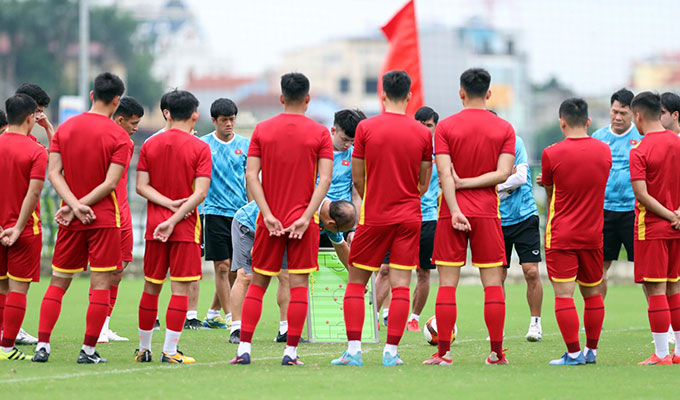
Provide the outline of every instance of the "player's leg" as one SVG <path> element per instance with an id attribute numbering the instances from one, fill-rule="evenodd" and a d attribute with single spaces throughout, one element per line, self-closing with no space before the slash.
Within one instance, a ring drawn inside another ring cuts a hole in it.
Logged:
<path id="1" fill-rule="evenodd" d="M 412 313 L 407 324 L 408 331 L 419 331 L 420 329 L 418 322 L 421 313 L 427 301 L 430 289 L 430 271 L 435 268 L 432 262 L 432 255 L 434 243 L 434 236 L 436 228 L 436 221 L 424 221 L 421 227 L 419 258 L 419 268 L 417 271 L 417 281 L 413 296 Z"/>
<path id="2" fill-rule="evenodd" d="M 231 291 L 231 302 L 233 311 L 232 314 L 232 323 L 230 329 L 230 335 L 229 342 L 237 344 L 240 342 L 241 318 L 241 312 L 247 291 L 252 279 L 252 272 L 247 274 L 244 268 L 239 268 L 237 272 L 237 277 Z"/>
<path id="3" fill-rule="evenodd" d="M 622 238 L 629 234 L 632 242 L 633 234 L 633 226 L 631 224 L 629 233 L 626 226 L 622 225 L 622 221 L 625 221 L 625 213 L 604 210 L 603 241 L 603 251 L 604 253 L 602 291 L 603 298 L 606 298 L 608 286 L 608 273 L 613 261 L 618 260 L 619 255 L 623 242 Z M 625 232 L 621 230 L 625 228 Z"/>
<path id="4" fill-rule="evenodd" d="M 138 318 L 139 346 L 136 352 L 135 360 L 138 362 L 152 362 L 151 346 L 154 328 L 158 313 L 158 300 L 167 271 L 167 265 L 163 268 L 160 263 L 156 264 L 159 268 L 154 272 L 147 260 L 149 252 L 149 242 L 147 242 L 145 257 L 145 280 L 143 292 L 140 301 L 138 309 Z M 161 257 L 160 249 L 156 249 L 154 256 Z M 161 276 L 160 269 L 165 270 L 165 274 Z M 154 279 L 152 276 L 160 277 L 162 279 Z M 165 258 L 166 263 L 168 258 Z"/>
<path id="5" fill-rule="evenodd" d="M 121 241 L 121 268 L 113 272 L 111 281 L 110 294 L 110 309 L 103 328 L 98 343 L 105 339 L 108 341 L 129 341 L 129 339 L 118 335 L 118 334 L 110 329 L 110 319 L 117 300 L 118 290 L 122 277 L 123 272 L 132 260 L 133 240 L 133 234 L 132 229 L 121 229 L 120 233 Z"/>
<path id="6" fill-rule="evenodd" d="M 232 318 L 230 292 L 229 273 L 231 269 L 231 259 L 224 259 L 226 260 L 214 261 L 215 279 L 215 292 L 212 304 L 203 322 L 203 327 L 225 329 Z M 222 308 L 226 314 L 223 319 L 220 314 Z M 231 242 L 231 238 L 228 240 Z"/>
<path id="7" fill-rule="evenodd" d="M 205 215 L 205 252 L 207 261 L 213 261 L 215 274 L 215 292 L 211 306 L 207 313 L 203 323 L 203 327 L 226 329 L 227 319 L 231 319 L 229 273 L 231 268 L 232 250 L 232 240 L 231 236 L 232 226 L 232 218 L 216 215 Z M 223 307 L 225 314 L 225 319 L 220 317 L 220 312 Z"/>
<path id="8" fill-rule="evenodd" d="M 15 347 L 15 340 L 25 316 L 26 306 L 26 297 L 29 287 L 30 281 L 21 281 L 13 279 L 0 280 L 0 292 L 7 290 L 6 300 L 4 306 L 3 315 L 0 320 L 4 321 L 2 328 L 2 338 L 0 341 L 0 360 L 30 360 L 32 357 L 25 354 Z"/>
<path id="9" fill-rule="evenodd" d="M 278 277 L 277 300 L 277 304 L 279 308 L 280 318 L 280 323 L 277 335 L 274 342 L 282 343 L 287 342 L 288 330 L 288 309 L 291 297 L 290 282 L 287 266 L 287 254 L 284 254 L 284 258 L 281 273 Z"/>
<path id="10" fill-rule="evenodd" d="M 602 265 L 603 251 L 599 249 L 593 250 L 577 250 L 579 268 L 576 281 L 578 284 L 585 303 L 583 317 L 585 333 L 586 333 L 586 346 L 583 352 L 586 363 L 591 364 L 596 363 L 597 351 L 600 334 L 601 335 L 605 312 L 604 300 L 602 294 L 603 286 L 601 283 L 603 279 L 603 273 L 599 266 Z"/>
<path id="11" fill-rule="evenodd" d="M 190 329 L 195 330 L 199 329 L 203 327 L 202 321 L 198 319 L 198 314 L 197 310 L 200 288 L 200 284 L 198 280 L 194 282 L 190 282 L 189 286 L 188 297 L 188 307 L 185 320 L 183 325 L 183 329 Z"/>
<path id="12" fill-rule="evenodd" d="M 530 311 L 530 323 L 528 331 L 525 337 L 530 342 L 542 341 L 541 313 L 543 294 L 543 290 L 538 267 L 538 263 L 541 261 L 540 248 L 541 244 L 540 240 L 539 221 L 538 216 L 532 216 L 518 225 L 520 225 L 513 239 L 515 242 L 515 248 L 517 253 L 523 270 L 523 274 L 527 285 L 526 297 Z"/>
<path id="13" fill-rule="evenodd" d="M 387 325 L 387 318 L 389 311 L 389 306 L 391 298 L 391 287 L 389 281 L 389 252 L 385 256 L 383 262 L 380 266 L 380 268 L 376 275 L 375 284 L 374 284 L 376 296 L 376 310 L 380 311 L 382 308 L 382 315 L 385 326 Z"/>
<path id="14" fill-rule="evenodd" d="M 680 364 L 680 255 L 680 240 L 671 240 L 669 248 L 669 254 L 671 254 L 667 286 L 667 295 L 671 317 L 671 331 L 668 335 L 673 335 L 675 340 L 675 347 L 672 359 L 674 364 Z"/>
<path id="15" fill-rule="evenodd" d="M 240 342 L 241 324 L 241 313 L 243 304 L 247 291 L 252 279 L 252 261 L 251 254 L 253 247 L 254 237 L 254 233 L 247 227 L 234 220 L 232 223 L 232 246 L 233 250 L 232 271 L 236 273 L 236 279 L 231 289 L 232 321 L 229 342 L 237 344 Z"/>

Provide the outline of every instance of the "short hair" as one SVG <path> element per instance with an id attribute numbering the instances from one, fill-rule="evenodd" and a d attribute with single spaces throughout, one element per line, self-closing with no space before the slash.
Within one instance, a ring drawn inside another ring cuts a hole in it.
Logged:
<path id="1" fill-rule="evenodd" d="M 649 91 L 645 91 L 635 96 L 631 102 L 631 109 L 634 113 L 639 112 L 643 116 L 645 120 L 656 120 L 660 119 L 661 109 L 661 97 L 658 93 L 654 93 Z"/>
<path id="2" fill-rule="evenodd" d="M 661 101 L 662 105 L 669 113 L 680 112 L 680 96 L 674 93 L 670 92 L 666 92 L 661 95 Z"/>
<path id="3" fill-rule="evenodd" d="M 622 105 L 626 107 L 631 107 L 631 103 L 635 95 L 629 90 L 624 87 L 613 94 L 610 99 L 610 106 L 614 104 L 615 101 L 618 101 Z"/>
<path id="4" fill-rule="evenodd" d="M 25 94 L 29 96 L 34 99 L 37 104 L 42 107 L 48 107 L 51 101 L 50 97 L 39 85 L 32 83 L 27 82 L 20 85 L 16 90 L 15 94 Z"/>
<path id="5" fill-rule="evenodd" d="M 25 94 L 17 94 L 8 98 L 5 103 L 5 108 L 7 115 L 8 124 L 15 125 L 21 125 L 30 114 L 34 113 L 37 109 L 38 105 L 34 99 Z"/>
<path id="6" fill-rule="evenodd" d="M 412 82 L 410 76 L 405 71 L 397 70 L 393 70 L 384 74 L 382 78 L 382 88 L 389 100 L 398 102 L 406 99 L 410 91 Z"/>
<path id="7" fill-rule="evenodd" d="M 180 121 L 188 120 L 197 109 L 199 104 L 199 102 L 193 94 L 187 91 L 181 90 L 175 90 L 168 93 L 167 100 L 167 105 L 170 115 L 173 120 Z"/>
<path id="8" fill-rule="evenodd" d="M 135 99 L 131 97 L 128 96 L 121 98 L 121 99 L 118 107 L 114 114 L 114 117 L 121 116 L 126 119 L 130 119 L 135 115 L 141 118 L 144 116 L 144 109 L 140 103 Z"/>
<path id="9" fill-rule="evenodd" d="M 281 76 L 281 90 L 285 101 L 289 103 L 297 103 L 302 102 L 309 93 L 310 87 L 310 83 L 307 77 L 303 73 L 291 72 L 293 73 L 288 73 Z"/>
<path id="10" fill-rule="evenodd" d="M 425 123 L 429 120 L 433 120 L 434 123 L 437 124 L 439 120 L 439 116 L 437 112 L 429 106 L 424 106 L 416 111 L 414 118 L 418 121 Z"/>
<path id="11" fill-rule="evenodd" d="M 333 124 L 342 130 L 348 137 L 353 138 L 355 137 L 356 128 L 361 120 L 366 119 L 366 115 L 362 111 L 358 109 L 345 109 L 336 112 L 334 116 L 334 120 Z"/>
<path id="12" fill-rule="evenodd" d="M 4 111 L 2 110 L 0 110 L 0 128 L 3 128 L 8 125 L 8 122 L 7 117 Z"/>
<path id="13" fill-rule="evenodd" d="M 481 68 L 472 68 L 463 72 L 460 77 L 460 87 L 465 90 L 466 94 L 471 98 L 477 98 L 486 96 L 490 86 L 491 78 L 489 72 Z"/>
<path id="14" fill-rule="evenodd" d="M 95 78 L 94 82 L 93 97 L 95 101 L 99 100 L 107 104 L 110 104 L 116 96 L 122 96 L 125 90 L 125 86 L 121 78 L 114 74 L 109 72 L 105 72 L 100 74 Z"/>
<path id="15" fill-rule="evenodd" d="M 356 221 L 356 211 L 355 206 L 351 202 L 344 200 L 330 202 L 329 215 L 335 221 L 338 228 L 345 227 L 351 224 L 353 226 Z"/>
<path id="16" fill-rule="evenodd" d="M 559 109 L 559 117 L 566 122 L 569 127 L 585 127 L 588 122 L 588 105 L 586 101 L 580 98 L 570 98 L 562 102 Z"/>
<path id="17" fill-rule="evenodd" d="M 219 98 L 212 103 L 210 110 L 211 117 L 217 119 L 220 115 L 227 116 L 236 116 L 238 112 L 238 109 L 236 105 L 231 99 L 223 98 Z"/>

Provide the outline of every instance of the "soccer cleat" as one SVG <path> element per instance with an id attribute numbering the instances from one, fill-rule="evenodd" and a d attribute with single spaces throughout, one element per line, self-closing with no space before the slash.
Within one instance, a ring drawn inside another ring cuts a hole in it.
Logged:
<path id="1" fill-rule="evenodd" d="M 509 364 L 508 360 L 506 359 L 505 352 L 508 349 L 503 349 L 500 359 L 497 354 L 497 353 L 492 351 L 489 356 L 486 360 L 486 365 L 505 365 Z"/>
<path id="2" fill-rule="evenodd" d="M 108 336 L 105 331 L 101 331 L 99 337 L 97 341 L 98 344 L 105 343 L 109 343 L 109 339 Z"/>
<path id="3" fill-rule="evenodd" d="M 387 328 L 388 322 L 388 317 L 386 314 L 383 318 L 384 326 L 386 326 Z"/>
<path id="4" fill-rule="evenodd" d="M 152 353 L 150 350 L 144 349 L 140 351 L 141 350 L 137 349 L 135 351 L 135 361 L 138 362 L 151 362 L 152 360 Z"/>
<path id="5" fill-rule="evenodd" d="M 129 339 L 125 337 L 123 337 L 119 335 L 115 332 L 110 329 L 108 329 L 106 333 L 109 342 L 124 342 L 129 341 Z"/>
<path id="6" fill-rule="evenodd" d="M 407 330 L 412 332 L 416 332 L 420 331 L 419 323 L 418 320 L 414 319 L 411 319 L 407 324 Z"/>
<path id="7" fill-rule="evenodd" d="M 206 328 L 213 329 L 227 329 L 227 321 L 221 316 L 211 318 L 207 318 L 202 322 L 202 326 Z"/>
<path id="8" fill-rule="evenodd" d="M 182 328 L 186 329 L 197 330 L 203 328 L 203 323 L 199 320 L 195 318 L 191 318 L 193 319 L 185 319 L 184 327 Z"/>
<path id="9" fill-rule="evenodd" d="M 177 351 L 177 353 L 173 355 L 170 355 L 165 352 L 162 352 L 161 359 L 161 363 L 166 363 L 187 364 L 191 364 L 197 362 L 194 358 L 186 356 L 180 351 Z"/>
<path id="10" fill-rule="evenodd" d="M 234 330 L 236 331 L 231 332 L 229 339 L 229 343 L 235 344 L 239 344 L 240 342 L 240 329 Z"/>
<path id="11" fill-rule="evenodd" d="M 439 356 L 438 353 L 434 353 L 430 359 L 423 361 L 424 366 L 425 365 L 432 365 L 449 366 L 453 365 L 453 362 L 450 356 L 450 352 L 448 352 L 443 356 Z"/>
<path id="12" fill-rule="evenodd" d="M 88 355 L 85 351 L 81 349 L 78 357 L 77 362 L 79 364 L 93 364 L 106 363 L 107 359 L 103 358 L 95 351 L 92 355 Z"/>
<path id="13" fill-rule="evenodd" d="M 281 335 L 280 330 L 277 334 L 276 338 L 273 340 L 277 343 L 283 343 L 287 342 L 287 332 L 286 332 L 282 334 Z"/>
<path id="14" fill-rule="evenodd" d="M 346 366 L 362 366 L 363 364 L 362 356 L 361 352 L 357 352 L 356 354 L 352 355 L 347 351 L 345 351 L 340 358 L 335 359 L 331 361 L 331 365 Z"/>
<path id="15" fill-rule="evenodd" d="M 30 361 L 44 363 L 48 361 L 50 353 L 47 352 L 45 348 L 42 348 L 37 350 L 35 354 L 32 356 L 32 360 Z"/>
<path id="16" fill-rule="evenodd" d="M 550 361 L 548 365 L 585 365 L 586 363 L 585 356 L 584 358 L 583 352 L 579 352 L 579 355 L 575 358 L 570 357 L 568 353 L 565 352 L 561 358 Z"/>
<path id="17" fill-rule="evenodd" d="M 585 362 L 587 364 L 595 364 L 596 362 L 596 356 L 595 352 L 591 349 L 587 349 L 584 354 Z"/>
<path id="18" fill-rule="evenodd" d="M 231 364 L 236 364 L 247 365 L 251 363 L 251 358 L 249 353 L 244 353 L 241 355 L 236 354 L 235 358 L 230 361 Z"/>
<path id="19" fill-rule="evenodd" d="M 383 355 L 382 365 L 385 366 L 399 366 L 404 364 L 404 363 L 401 359 L 398 353 L 394 356 L 393 356 L 388 352 L 384 352 Z"/>
<path id="20" fill-rule="evenodd" d="M 669 354 L 665 357 L 663 358 L 659 358 L 655 353 L 651 353 L 653 354 L 647 359 L 643 361 L 638 363 L 638 365 L 672 365 L 673 363 L 673 359 L 671 354 Z"/>
<path id="21" fill-rule="evenodd" d="M 15 347 L 9 352 L 4 352 L 0 349 L 0 360 L 18 360 L 16 361 L 25 360 L 31 360 L 33 356 L 27 355 Z"/>
<path id="22" fill-rule="evenodd" d="M 16 337 L 15 344 L 18 345 L 34 345 L 38 343 L 38 339 L 34 337 L 29 334 L 22 328 L 21 327 Z"/>
<path id="23" fill-rule="evenodd" d="M 294 359 L 287 355 L 284 355 L 283 359 L 282 360 L 282 365 L 285 366 L 294 366 L 298 365 L 300 366 L 305 364 L 299 360 L 299 357 L 294 358 Z"/>
<path id="24" fill-rule="evenodd" d="M 158 318 L 157 318 L 154 324 L 153 330 L 156 331 L 160 331 L 160 322 Z"/>
<path id="25" fill-rule="evenodd" d="M 680 364 L 680 355 L 674 354 L 672 354 L 672 363 L 675 364 Z"/>
<path id="26" fill-rule="evenodd" d="M 541 342 L 542 340 L 542 329 L 540 324 L 535 323 L 531 323 L 528 331 L 525 337 L 527 341 L 532 342 Z"/>

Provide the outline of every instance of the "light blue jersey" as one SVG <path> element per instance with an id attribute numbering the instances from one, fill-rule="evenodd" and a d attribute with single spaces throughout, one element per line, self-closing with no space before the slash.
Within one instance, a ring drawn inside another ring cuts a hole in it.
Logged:
<path id="1" fill-rule="evenodd" d="M 440 193 L 439 178 L 437 169 L 433 158 L 433 163 L 432 174 L 428 190 L 421 198 L 421 205 L 422 221 L 436 221 L 438 218 L 438 205 Z"/>
<path id="2" fill-rule="evenodd" d="M 217 215 L 227 217 L 233 217 L 236 211 L 248 202 L 245 184 L 245 173 L 247 156 L 250 140 L 235 134 L 229 142 L 222 141 L 213 132 L 200 138 L 210 146 L 212 157 L 212 178 L 208 194 L 203 204 L 203 215 Z"/>
<path id="3" fill-rule="evenodd" d="M 502 200 L 500 205 L 501 221 L 501 226 L 508 226 L 517 224 L 524 221 L 534 215 L 538 215 L 537 208 L 533 193 L 531 170 L 527 167 L 527 178 L 526 182 L 516 189 L 507 197 Z M 514 165 L 525 164 L 528 166 L 528 158 L 526 149 L 522 139 L 516 135 L 515 158 Z"/>
<path id="4" fill-rule="evenodd" d="M 334 152 L 332 179 L 331 184 L 327 193 L 327 197 L 332 201 L 343 200 L 352 202 L 352 192 L 353 182 L 351 172 L 351 160 L 353 152 L 353 146 L 350 146 L 350 148 L 344 152 Z"/>
<path id="5" fill-rule="evenodd" d="M 612 165 L 606 187 L 605 196 L 604 209 L 610 211 L 622 212 L 633 211 L 635 206 L 635 197 L 630 180 L 629 157 L 630 151 L 634 145 L 638 143 L 642 138 L 635 126 L 632 124 L 628 131 L 620 135 L 611 131 L 611 126 L 604 127 L 593 133 L 592 137 L 601 140 L 609 146 L 612 154 Z"/>

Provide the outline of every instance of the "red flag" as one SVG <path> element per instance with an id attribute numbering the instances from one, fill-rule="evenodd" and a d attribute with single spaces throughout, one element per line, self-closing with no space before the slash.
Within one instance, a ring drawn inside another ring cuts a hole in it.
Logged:
<path id="1" fill-rule="evenodd" d="M 411 78 L 412 82 L 411 88 L 412 98 L 406 110 L 407 115 L 413 116 L 418 109 L 424 105 L 418 35 L 415 11 L 414 0 L 410 0 L 386 25 L 381 28 L 389 42 L 387 52 L 379 74 L 378 83 L 378 93 L 380 97 L 382 90 L 382 78 L 385 73 L 392 70 L 405 70 Z"/>

